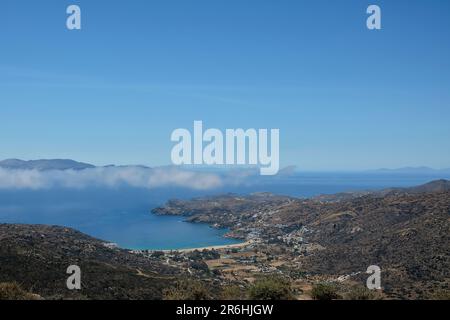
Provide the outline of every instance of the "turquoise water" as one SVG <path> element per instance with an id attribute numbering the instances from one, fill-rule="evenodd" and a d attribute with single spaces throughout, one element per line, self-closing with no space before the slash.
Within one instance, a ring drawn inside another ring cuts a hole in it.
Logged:
<path id="1" fill-rule="evenodd" d="M 134 249 L 176 249 L 200 247 L 238 243 L 239 241 L 223 237 L 227 230 L 217 230 L 205 224 L 196 224 L 184 222 L 183 217 L 175 216 L 158 216 L 151 213 L 151 209 L 165 201 L 156 202 L 155 193 L 147 190 L 127 188 L 118 190 L 95 189 L 89 190 L 58 190 L 36 191 L 0 191 L 0 223 L 48 224 L 71 227 L 94 237 L 118 244 L 121 248 Z M 162 198 L 159 194 L 157 198 Z"/>
<path id="2" fill-rule="evenodd" d="M 210 227 L 204 224 L 196 224 L 184 222 L 182 217 L 164 216 L 160 216 L 138 213 L 131 214 L 124 212 L 121 218 L 116 221 L 112 220 L 105 223 L 82 227 L 82 231 L 88 234 L 117 243 L 120 247 L 134 249 L 178 249 L 202 247 L 238 243 L 239 241 L 223 237 L 227 230 L 218 230 Z"/>
<path id="3" fill-rule="evenodd" d="M 267 191 L 286 195 L 307 197 L 327 193 L 333 193 L 352 190 L 380 189 L 390 187 L 403 187 L 417 185 L 441 178 L 449 178 L 438 176 L 335 174 L 305 174 L 279 179 L 271 179 L 261 178 L 252 185 L 211 190 L 207 192 L 196 192 L 183 189 L 160 189 L 150 190 L 131 188 L 74 190 L 66 189 L 57 189 L 36 191 L 0 190 L 0 223 L 52 224 L 71 227 L 98 238 L 116 243 L 121 247 L 132 249 L 178 249 L 237 243 L 238 241 L 222 237 L 227 230 L 217 230 L 203 224 L 194 224 L 183 222 L 183 217 L 158 216 L 151 214 L 151 209 L 164 203 L 171 198 L 186 198 L 229 192 L 244 193 Z"/>

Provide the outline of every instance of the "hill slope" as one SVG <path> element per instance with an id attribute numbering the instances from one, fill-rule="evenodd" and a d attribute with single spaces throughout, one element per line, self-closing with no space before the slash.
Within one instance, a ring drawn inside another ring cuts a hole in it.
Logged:
<path id="1" fill-rule="evenodd" d="M 200 199 L 189 201 L 171 201 L 164 207 L 153 210 L 158 214 L 186 215 L 188 221 L 206 223 L 230 228 L 229 236 L 256 239 L 260 250 L 271 252 L 287 251 L 289 256 L 282 261 L 285 267 L 293 261 L 292 271 L 301 271 L 313 276 L 333 278 L 358 273 L 359 283 L 363 283 L 367 266 L 378 265 L 382 270 L 382 284 L 387 295 L 392 298 L 428 298 L 435 292 L 448 289 L 450 285 L 450 181 L 442 180 L 413 188 L 391 189 L 380 192 L 360 193 L 354 196 L 336 196 L 330 201 L 317 198 L 305 200 L 273 196 L 264 198 L 264 201 L 257 201 L 252 197 L 219 197 Z"/>
<path id="2" fill-rule="evenodd" d="M 17 282 L 26 290 L 37 294 L 48 299 L 161 299 L 163 289 L 173 283 L 176 270 L 165 266 L 160 261 L 154 261 L 150 258 L 132 254 L 125 250 L 107 248 L 103 242 L 68 228 L 38 225 L 16 225 L 0 224 L 0 282 Z M 66 272 L 68 265 L 77 265 L 81 268 L 82 276 L 82 291 L 71 291 L 66 288 L 66 281 L 68 276 Z"/>

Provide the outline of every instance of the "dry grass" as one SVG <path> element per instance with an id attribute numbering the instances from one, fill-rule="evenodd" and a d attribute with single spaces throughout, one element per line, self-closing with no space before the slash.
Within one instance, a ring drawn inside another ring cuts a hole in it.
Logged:
<path id="1" fill-rule="evenodd" d="M 39 296 L 28 292 L 24 290 L 16 283 L 0 283 L 0 300 L 40 300 Z"/>

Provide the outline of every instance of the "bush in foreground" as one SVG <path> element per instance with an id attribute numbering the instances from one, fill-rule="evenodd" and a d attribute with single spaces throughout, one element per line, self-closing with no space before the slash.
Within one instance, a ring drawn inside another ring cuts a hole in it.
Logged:
<path id="1" fill-rule="evenodd" d="M 199 281 L 191 280 L 185 280 L 177 283 L 174 287 L 164 290 L 163 295 L 164 300 L 211 300 L 212 296 L 208 289 L 206 288 L 204 284 Z"/>
<path id="2" fill-rule="evenodd" d="M 339 294 L 338 293 L 338 289 L 336 285 L 329 283 L 318 283 L 313 286 L 311 293 L 312 298 L 315 300 L 334 300 L 339 299 L 341 298 Z"/>
<path id="3" fill-rule="evenodd" d="M 349 292 L 345 295 L 345 299 L 350 300 L 373 300 L 380 299 L 376 292 L 372 291 L 367 288 L 363 286 L 356 286 L 351 288 Z"/>
<path id="4" fill-rule="evenodd" d="M 248 291 L 248 295 L 249 299 L 254 300 L 292 300 L 293 296 L 292 289 L 289 282 L 281 277 L 271 276 L 270 277 L 262 278 L 258 280 L 250 287 Z"/>
<path id="5" fill-rule="evenodd" d="M 243 289 L 237 285 L 227 285 L 222 288 L 222 291 L 220 297 L 223 300 L 245 300 L 246 298 L 246 294 L 245 289 Z"/>
<path id="6" fill-rule="evenodd" d="M 37 300 L 38 296 L 30 293 L 24 290 L 16 283 L 0 283 L 0 300 Z"/>
<path id="7" fill-rule="evenodd" d="M 443 301 L 450 300 L 450 290 L 441 290 L 433 294 L 428 298 L 431 300 L 439 300 Z"/>

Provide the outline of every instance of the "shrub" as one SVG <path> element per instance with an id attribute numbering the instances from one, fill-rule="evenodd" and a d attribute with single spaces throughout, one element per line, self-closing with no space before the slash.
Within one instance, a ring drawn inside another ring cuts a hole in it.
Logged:
<path id="1" fill-rule="evenodd" d="M 339 299 L 340 297 L 338 293 L 337 286 L 333 284 L 327 283 L 318 283 L 313 286 L 311 293 L 312 298 L 315 300 L 332 300 Z"/>
<path id="2" fill-rule="evenodd" d="M 258 280 L 249 288 L 248 295 L 251 300 L 293 300 L 293 295 L 292 290 L 290 284 L 287 280 L 280 277 L 272 276 L 264 278 Z"/>
<path id="3" fill-rule="evenodd" d="M 239 286 L 235 285 L 229 285 L 222 288 L 221 299 L 224 300 L 244 300 L 245 298 L 245 290 L 242 290 Z"/>
<path id="4" fill-rule="evenodd" d="M 207 264 L 203 261 L 194 261 L 189 263 L 189 267 L 196 270 L 199 270 L 204 272 L 208 272 L 209 270 L 209 268 Z"/>
<path id="5" fill-rule="evenodd" d="M 212 296 L 208 289 L 204 285 L 204 284 L 199 281 L 191 280 L 185 280 L 177 283 L 174 287 L 164 290 L 163 295 L 163 300 L 208 300 L 212 299 Z"/>
<path id="6" fill-rule="evenodd" d="M 24 290 L 16 283 L 0 283 L 0 300 L 37 300 L 38 296 L 30 293 Z"/>
<path id="7" fill-rule="evenodd" d="M 352 287 L 349 292 L 345 295 L 345 298 L 349 300 L 372 300 L 377 299 L 377 297 L 376 293 L 363 286 L 355 286 L 357 287 Z"/>
<path id="8" fill-rule="evenodd" d="M 437 292 L 430 295 L 429 299 L 432 300 L 450 300 L 450 291 L 448 290 L 441 290 Z"/>

